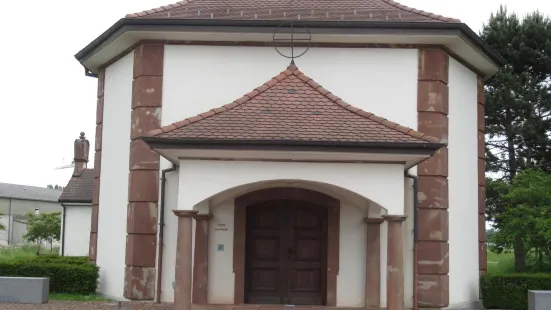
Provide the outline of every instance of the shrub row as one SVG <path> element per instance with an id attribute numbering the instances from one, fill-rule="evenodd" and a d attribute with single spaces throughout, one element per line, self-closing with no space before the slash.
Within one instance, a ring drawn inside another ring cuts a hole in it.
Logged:
<path id="1" fill-rule="evenodd" d="M 480 282 L 483 304 L 486 309 L 499 309 L 528 310 L 528 290 L 551 290 L 551 274 L 507 274 L 505 275 L 486 275 L 481 278 Z"/>
<path id="2" fill-rule="evenodd" d="M 44 259 L 40 258 L 24 261 L 20 261 L 0 263 L 0 276 L 35 277 L 46 277 L 50 278 L 50 292 L 61 293 L 84 294 L 91 294 L 96 292 L 99 275 L 99 269 L 97 266 L 83 262 L 81 258 L 57 258 L 49 257 Z"/>

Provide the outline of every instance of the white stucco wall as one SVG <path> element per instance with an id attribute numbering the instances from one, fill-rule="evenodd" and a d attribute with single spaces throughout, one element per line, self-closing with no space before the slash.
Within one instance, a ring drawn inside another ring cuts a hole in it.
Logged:
<path id="1" fill-rule="evenodd" d="M 126 235 L 126 224 L 128 197 L 129 161 L 132 84 L 133 67 L 133 53 L 130 53 L 105 69 L 104 100 L 101 175 L 98 226 L 97 257 L 97 264 L 100 268 L 100 282 L 99 289 L 100 293 L 117 298 L 123 298 L 124 282 Z"/>
<path id="2" fill-rule="evenodd" d="M 478 190 L 477 131 L 477 75 L 450 57 L 449 68 L 449 173 L 448 179 L 449 185 L 449 240 L 450 270 L 449 274 L 450 288 L 450 305 L 478 300 L 479 295 L 478 284 L 479 275 L 478 266 Z"/>
<path id="3" fill-rule="evenodd" d="M 276 76 L 288 66 L 289 60 L 280 56 L 272 47 L 246 47 L 165 45 L 163 92 L 163 110 L 162 123 L 167 124 L 187 118 L 230 103 Z M 417 95 L 418 53 L 416 49 L 322 48 L 311 48 L 306 55 L 296 60 L 296 64 L 302 72 L 351 105 L 376 114 L 408 127 L 417 128 Z"/>
<path id="4" fill-rule="evenodd" d="M 166 125 L 229 103 L 261 85 L 284 70 L 290 62 L 269 47 L 237 47 L 166 45 L 164 61 L 162 125 Z M 417 87 L 418 49 L 370 49 L 312 48 L 307 54 L 296 61 L 300 70 L 333 93 L 353 105 L 408 127 L 417 128 Z M 173 301 L 172 282 L 174 278 L 174 269 L 176 234 L 176 219 L 171 210 L 183 205 L 178 203 L 178 172 L 171 172 L 167 176 L 165 217 L 166 221 L 163 266 L 162 301 Z M 408 219 L 405 230 L 407 243 L 404 258 L 406 268 L 405 289 L 405 306 L 411 306 L 412 280 L 411 274 L 412 266 L 412 220 Z M 365 280 L 346 294 L 342 286 L 337 287 L 342 296 L 347 295 L 348 304 L 354 304 L 359 292 L 363 295 Z M 407 194 L 395 198 L 408 208 L 412 207 L 412 192 L 410 183 L 401 181 Z M 209 281 L 209 288 L 219 292 L 223 285 L 218 281 Z M 233 291 L 225 295 L 221 292 L 215 299 L 233 301 Z M 383 242 L 381 262 L 386 265 L 386 244 Z M 386 299 L 386 280 L 383 276 L 382 283 L 383 304 Z M 210 275 L 218 273 L 216 263 L 209 263 Z M 224 252 L 216 252 L 224 262 L 223 254 L 232 256 L 226 247 Z M 161 169 L 168 168 L 172 165 L 162 158 Z M 386 240 L 386 225 L 382 224 L 382 239 Z M 231 221 L 226 221 L 227 225 L 233 225 L 233 216 Z M 201 188 L 194 183 L 194 191 Z M 365 232 L 357 232 L 361 236 L 365 236 Z M 384 196 L 385 192 L 379 192 L 379 196 Z M 336 175 L 344 175 L 337 170 Z M 181 202 L 189 206 L 191 202 Z M 381 273 L 386 276 L 386 268 Z M 219 206 L 212 207 L 227 210 Z M 395 88 L 399 85 L 399 91 Z"/>
<path id="5" fill-rule="evenodd" d="M 89 252 L 89 245 L 91 222 L 91 205 L 67 205 L 65 208 L 65 228 L 62 232 L 62 242 L 64 242 L 64 256 L 87 256 Z"/>
<path id="6" fill-rule="evenodd" d="M 385 208 L 389 214 L 404 214 L 404 189 L 403 165 L 395 164 L 373 164 L 317 163 L 268 162 L 224 161 L 194 160 L 180 160 L 179 179 L 180 188 L 178 196 L 178 209 L 192 209 L 200 202 L 225 191 L 242 185 L 274 180 L 290 180 L 309 181 L 328 184 L 338 187 L 367 198 Z M 182 184 L 193 184 L 193 187 L 187 187 Z"/>

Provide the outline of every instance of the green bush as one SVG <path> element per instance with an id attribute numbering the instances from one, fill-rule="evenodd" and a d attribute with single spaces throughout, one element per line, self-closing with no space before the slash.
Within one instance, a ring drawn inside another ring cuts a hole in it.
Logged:
<path id="1" fill-rule="evenodd" d="M 507 274 L 505 275 L 486 275 L 481 278 L 480 282 L 483 304 L 486 309 L 499 309 L 528 310 L 528 290 L 551 290 L 551 274 Z"/>
<path id="2" fill-rule="evenodd" d="M 25 261 L 5 262 L 0 264 L 0 276 L 35 277 L 46 277 L 50 278 L 50 292 L 61 293 L 84 294 L 91 294 L 96 292 L 99 275 L 99 268 L 95 265 L 83 263 L 80 264 L 63 262 L 63 259 L 54 259 L 50 257 L 51 261 L 44 259 L 34 259 Z"/>

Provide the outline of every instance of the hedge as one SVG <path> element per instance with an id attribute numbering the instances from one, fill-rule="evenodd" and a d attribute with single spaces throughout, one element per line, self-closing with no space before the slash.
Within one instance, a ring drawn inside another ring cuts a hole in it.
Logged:
<path id="1" fill-rule="evenodd" d="M 486 275 L 481 278 L 480 282 L 483 304 L 486 309 L 499 309 L 524 310 L 528 310 L 528 290 L 551 290 L 551 274 L 508 274 L 504 275 Z"/>
<path id="2" fill-rule="evenodd" d="M 95 265 L 84 263 L 79 264 L 73 262 L 68 264 L 61 259 L 34 259 L 32 260 L 11 262 L 5 263 L 0 263 L 0 276 L 37 277 L 46 277 L 50 278 L 50 292 L 61 293 L 84 294 L 91 294 L 96 292 L 99 275 L 99 268 Z M 54 263 L 53 261 L 59 261 Z"/>

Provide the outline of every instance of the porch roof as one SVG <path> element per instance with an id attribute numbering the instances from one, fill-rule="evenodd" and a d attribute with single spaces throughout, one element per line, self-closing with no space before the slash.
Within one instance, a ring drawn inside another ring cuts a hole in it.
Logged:
<path id="1" fill-rule="evenodd" d="M 188 144 L 192 143 L 225 144 L 239 142 L 250 144 L 254 142 L 275 144 L 308 145 L 316 144 L 330 146 L 338 145 L 386 148 L 396 148 L 436 150 L 444 145 L 438 139 L 416 131 L 349 105 L 305 75 L 292 63 L 287 69 L 269 81 L 234 102 L 173 124 L 148 132 L 143 140 L 150 143 Z"/>

